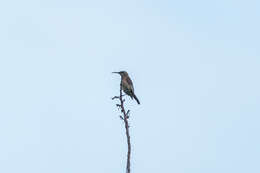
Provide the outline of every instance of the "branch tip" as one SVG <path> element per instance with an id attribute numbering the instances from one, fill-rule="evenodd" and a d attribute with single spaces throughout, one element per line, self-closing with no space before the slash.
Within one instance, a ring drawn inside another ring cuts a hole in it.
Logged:
<path id="1" fill-rule="evenodd" d="M 120 99 L 120 97 L 119 96 L 115 96 L 111 98 L 112 100 L 116 99 Z"/>

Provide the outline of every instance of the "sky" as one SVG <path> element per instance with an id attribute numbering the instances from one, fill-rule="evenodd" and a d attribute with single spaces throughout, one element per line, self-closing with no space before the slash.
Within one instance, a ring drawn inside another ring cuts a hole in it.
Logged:
<path id="1" fill-rule="evenodd" d="M 130 131 L 132 146 L 131 168 L 133 173 L 149 172 L 154 173 L 163 172 L 172 173 L 246 173 L 259 173 L 260 148 L 259 127 L 260 117 L 260 62 L 259 35 L 260 1 L 254 0 L 243 1 L 239 0 L 198 1 L 142 0 L 123 1 L 115 0 L 106 1 L 70 0 L 12 0 L 0 2 L 0 158 L 0 173 L 80 173 L 125 172 L 127 146 L 123 122 L 119 119 L 120 112 L 116 107 L 117 101 L 110 98 L 119 94 L 120 76 L 110 72 L 126 70 L 134 82 L 135 92 L 142 105 L 137 105 L 134 100 L 126 98 L 126 109 L 131 109 L 130 122 Z"/>

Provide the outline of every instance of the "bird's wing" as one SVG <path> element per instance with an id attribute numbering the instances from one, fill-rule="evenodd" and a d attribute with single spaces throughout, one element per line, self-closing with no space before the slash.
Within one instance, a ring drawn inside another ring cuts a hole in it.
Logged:
<path id="1" fill-rule="evenodd" d="M 126 81 L 129 87 L 130 86 L 132 90 L 133 92 L 134 90 L 134 89 L 132 81 L 128 76 L 126 79 Z"/>

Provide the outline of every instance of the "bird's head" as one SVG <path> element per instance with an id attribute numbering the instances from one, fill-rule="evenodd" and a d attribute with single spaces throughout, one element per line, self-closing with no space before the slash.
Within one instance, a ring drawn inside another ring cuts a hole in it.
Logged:
<path id="1" fill-rule="evenodd" d="M 121 71 L 117 72 L 111 72 L 113 73 L 120 74 L 122 76 L 128 76 L 128 73 L 125 71 Z"/>

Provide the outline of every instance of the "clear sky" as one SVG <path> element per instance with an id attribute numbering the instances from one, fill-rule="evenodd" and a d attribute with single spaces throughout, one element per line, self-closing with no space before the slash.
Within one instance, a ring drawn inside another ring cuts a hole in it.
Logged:
<path id="1" fill-rule="evenodd" d="M 126 70 L 132 78 L 141 106 L 127 97 L 126 106 L 131 109 L 130 128 L 133 149 L 132 158 L 132 173 L 234 173 L 259 173 L 260 147 L 260 82 L 259 78 L 260 72 L 260 0 L 217 0 L 210 1 L 134 0 L 130 1 L 112 0 L 97 0 L 93 1 L 83 0 L 10 0 L 0 2 L 0 173 L 85 173 L 124 172 L 127 148 L 123 123 L 119 118 L 119 112 L 111 98 L 119 93 L 120 77 L 111 71 Z"/>

